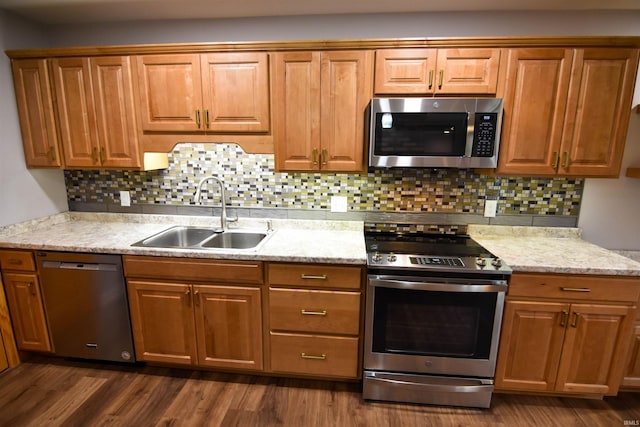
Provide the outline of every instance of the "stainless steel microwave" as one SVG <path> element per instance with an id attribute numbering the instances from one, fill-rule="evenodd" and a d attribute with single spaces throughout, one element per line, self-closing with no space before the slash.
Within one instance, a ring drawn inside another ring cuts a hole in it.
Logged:
<path id="1" fill-rule="evenodd" d="M 385 168 L 398 167 L 449 168 L 493 168 L 497 166 L 503 106 L 503 100 L 498 98 L 373 98 L 370 107 L 370 125 L 369 166 Z"/>

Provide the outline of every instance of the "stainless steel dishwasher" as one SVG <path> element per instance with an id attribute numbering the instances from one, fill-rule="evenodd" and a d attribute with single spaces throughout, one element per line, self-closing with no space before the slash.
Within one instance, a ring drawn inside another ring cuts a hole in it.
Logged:
<path id="1" fill-rule="evenodd" d="M 122 362 L 135 362 L 129 310 L 121 256 L 113 255 L 41 251 L 37 253 L 37 259 L 45 308 L 55 354 L 62 356 Z"/>

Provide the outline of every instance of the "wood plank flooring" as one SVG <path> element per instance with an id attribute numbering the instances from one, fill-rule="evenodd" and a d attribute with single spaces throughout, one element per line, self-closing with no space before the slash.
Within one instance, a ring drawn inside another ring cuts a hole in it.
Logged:
<path id="1" fill-rule="evenodd" d="M 487 410 L 364 401 L 361 396 L 361 384 L 277 378 L 143 366 L 123 366 L 56 358 L 36 357 L 14 369 L 0 374 L 0 426 L 136 426 L 371 426 L 506 426 L 618 426 L 638 424 L 640 420 L 640 393 L 621 393 L 618 397 L 594 400 L 494 394 L 491 408 Z"/>

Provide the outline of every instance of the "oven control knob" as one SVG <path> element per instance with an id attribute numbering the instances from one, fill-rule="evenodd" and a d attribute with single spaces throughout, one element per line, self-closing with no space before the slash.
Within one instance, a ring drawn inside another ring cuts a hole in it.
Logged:
<path id="1" fill-rule="evenodd" d="M 397 260 L 397 256 L 392 252 L 388 254 L 387 259 L 388 262 L 395 262 Z"/>
<path id="2" fill-rule="evenodd" d="M 486 265 L 486 261 L 485 259 L 481 257 L 477 257 L 476 260 L 476 264 L 480 267 L 485 267 Z"/>
<path id="3" fill-rule="evenodd" d="M 502 260 L 500 258 L 496 257 L 492 260 L 492 265 L 497 269 L 501 267 L 502 265 Z"/>
<path id="4" fill-rule="evenodd" d="M 371 260 L 374 262 L 380 262 L 382 259 L 382 257 L 379 252 L 376 252 L 372 255 Z"/>

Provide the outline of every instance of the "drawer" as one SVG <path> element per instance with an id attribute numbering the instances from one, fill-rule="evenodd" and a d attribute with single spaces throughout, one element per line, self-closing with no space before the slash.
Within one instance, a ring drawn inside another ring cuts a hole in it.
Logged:
<path id="1" fill-rule="evenodd" d="M 361 292 L 306 290 L 271 288 L 269 294 L 270 329 L 275 330 L 281 330 L 335 334 L 358 335 L 360 322 L 360 306 Z"/>
<path id="2" fill-rule="evenodd" d="M 282 334 L 271 332 L 271 367 L 273 372 L 292 373 L 333 377 L 344 377 L 359 378 L 358 361 L 358 338 L 352 337 L 332 337 L 291 334 Z"/>
<path id="3" fill-rule="evenodd" d="M 199 281 L 250 284 L 262 284 L 264 281 L 263 266 L 262 262 L 256 262 L 225 260 L 193 259 L 162 257 L 132 256 L 124 256 L 123 260 L 125 275 L 127 277 L 164 279 L 169 280 L 192 280 Z"/>
<path id="4" fill-rule="evenodd" d="M 0 253 L 0 268 L 3 270 L 30 271 L 36 271 L 35 258 L 34 260 L 33 252 L 29 251 L 24 251 L 2 250 Z"/>
<path id="5" fill-rule="evenodd" d="M 567 275 L 552 274 L 513 274 L 509 285 L 508 296 L 565 299 L 587 301 L 611 301 L 637 303 L 640 294 L 640 278 L 624 278 L 608 276 Z"/>
<path id="6" fill-rule="evenodd" d="M 302 287 L 327 288 L 361 289 L 362 275 L 362 269 L 358 267 L 337 266 L 312 264 L 268 264 L 268 280 L 270 285 L 288 285 Z"/>

